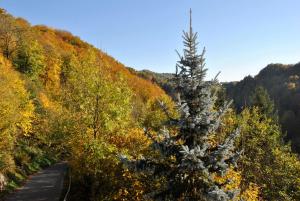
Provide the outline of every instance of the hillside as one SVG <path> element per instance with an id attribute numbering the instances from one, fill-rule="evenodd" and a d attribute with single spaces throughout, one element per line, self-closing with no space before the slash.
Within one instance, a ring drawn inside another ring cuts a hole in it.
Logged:
<path id="1" fill-rule="evenodd" d="M 254 78 L 248 77 L 240 82 L 223 84 L 227 87 L 229 95 L 235 99 L 238 112 L 225 99 L 225 91 L 217 80 L 206 81 L 205 49 L 199 54 L 197 36 L 192 27 L 192 13 L 190 9 L 190 26 L 188 32 L 183 31 L 183 41 L 184 47 L 177 65 L 176 83 L 173 74 L 159 74 L 147 70 L 137 71 L 124 65 L 109 55 L 68 32 L 41 25 L 32 26 L 26 20 L 14 17 L 0 8 L 0 200 L 21 186 L 24 188 L 11 198 L 27 195 L 30 201 L 32 196 L 41 199 L 60 196 L 62 178 L 59 174 L 63 175 L 67 165 L 70 185 L 67 199 L 74 201 L 130 201 L 181 200 L 218 201 L 243 200 L 248 201 L 275 200 L 300 200 L 300 162 L 297 154 L 293 153 L 290 144 L 283 142 L 284 134 L 274 114 L 274 105 L 263 87 L 257 99 L 257 106 L 240 109 L 255 86 L 264 85 L 280 107 L 281 122 L 294 124 L 290 125 L 293 130 L 297 124 L 299 88 L 299 65 L 270 65 Z M 58 184 L 44 191 L 45 184 L 38 187 L 23 185 L 30 175 L 61 161 L 65 164 L 54 174 L 43 173 L 38 177 L 32 177 L 27 181 L 36 185 L 50 181 Z M 176 105 L 171 97 L 176 87 Z M 289 132 L 288 138 L 295 140 L 299 139 Z M 49 197 L 46 192 L 53 192 Z"/>
<path id="2" fill-rule="evenodd" d="M 261 70 L 257 76 L 247 76 L 241 81 L 222 83 L 222 84 L 226 90 L 227 99 L 233 99 L 235 108 L 240 111 L 246 106 L 250 106 L 250 96 L 254 91 L 257 86 L 263 86 L 268 92 L 275 103 L 275 106 L 278 112 L 283 131 L 287 133 L 287 137 L 286 139 L 291 141 L 295 151 L 300 152 L 300 136 L 299 132 L 300 128 L 300 103 L 299 105 L 300 97 L 300 82 L 299 78 L 300 74 L 300 63 L 293 65 L 275 64 L 271 64 Z M 132 72 L 141 77 L 151 81 L 157 84 L 167 92 L 170 96 L 174 97 L 174 88 L 175 84 L 172 79 L 174 75 L 173 74 L 157 73 L 147 70 L 138 71 L 131 69 Z"/>
<path id="3" fill-rule="evenodd" d="M 271 97 L 274 101 L 280 118 L 280 122 L 282 126 L 283 131 L 287 133 L 287 139 L 291 141 L 294 148 L 299 154 L 300 150 L 300 103 L 299 105 L 300 97 L 300 82 L 299 78 L 300 74 L 300 63 L 293 65 L 271 64 L 262 69 L 257 75 L 253 77 L 249 76 L 238 82 L 226 83 L 222 84 L 226 87 L 228 97 L 233 99 L 235 105 L 238 110 L 245 106 L 248 106 L 250 101 L 249 99 L 250 95 L 254 90 L 258 86 L 263 86 L 268 92 Z"/>
<path id="4" fill-rule="evenodd" d="M 175 84 L 173 78 L 174 78 L 174 74 L 170 73 L 158 73 L 148 70 L 141 70 L 139 71 L 129 67 L 127 67 L 132 73 L 144 79 L 151 81 L 151 82 L 156 84 L 162 88 L 169 96 L 174 97 L 174 90 Z"/>
<path id="5" fill-rule="evenodd" d="M 103 166 L 98 167 L 103 174 L 98 175 L 108 187 L 115 184 L 113 178 L 123 174 L 118 161 L 118 154 L 140 153 L 148 142 L 147 138 L 143 134 L 143 127 L 147 125 L 155 127 L 165 120 L 165 115 L 158 111 L 156 100 L 163 99 L 169 105 L 173 102 L 158 85 L 135 74 L 114 58 L 66 31 L 59 30 L 42 25 L 33 26 L 24 19 L 14 17 L 0 8 L 0 81 L 1 85 L 0 114 L 0 200 L 3 188 L 10 192 L 24 181 L 28 175 L 59 160 L 68 160 L 78 178 L 73 181 L 75 186 L 82 186 L 79 192 L 74 192 L 74 198 L 83 192 L 85 188 L 90 188 L 91 184 L 85 182 L 82 178 L 91 176 L 93 171 L 99 169 L 91 166 L 107 163 L 107 167 Z M 124 174 L 118 181 L 120 185 L 120 189 L 124 187 L 123 182 L 130 185 L 134 178 L 130 179 Z M 112 190 L 103 189 L 102 196 L 107 196 Z M 104 175 L 108 175 L 104 168 L 109 168 L 111 175 L 105 179 Z M 97 179 L 92 176 L 91 180 Z"/>

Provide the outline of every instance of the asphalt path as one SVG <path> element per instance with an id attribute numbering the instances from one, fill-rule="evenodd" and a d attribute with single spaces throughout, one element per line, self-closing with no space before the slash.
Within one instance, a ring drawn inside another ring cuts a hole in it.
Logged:
<path id="1" fill-rule="evenodd" d="M 24 186 L 18 189 L 13 193 L 6 198 L 5 201 L 59 201 L 63 188 L 63 183 L 67 168 L 67 163 L 61 162 L 47 168 L 29 177 L 27 181 Z"/>

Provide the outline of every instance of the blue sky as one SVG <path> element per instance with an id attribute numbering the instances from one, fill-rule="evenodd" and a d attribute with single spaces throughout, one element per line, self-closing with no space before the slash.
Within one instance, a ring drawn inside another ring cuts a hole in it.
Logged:
<path id="1" fill-rule="evenodd" d="M 248 75 L 256 75 L 260 69 L 271 63 L 296 63 L 300 61 L 300 0 L 294 0 L 157 0 L 47 0 L 0 0 L 0 6 L 15 16 L 26 18 L 32 24 L 44 24 L 55 28 L 67 30 L 108 53 L 126 65 L 138 69 L 148 69 L 158 72 L 174 72 L 176 63 L 178 59 L 174 49 L 182 50 L 182 30 L 188 28 L 189 21 L 188 16 L 189 8 L 193 9 L 193 29 L 198 32 L 200 45 L 206 46 L 207 52 L 206 57 L 209 70 L 208 77 L 212 77 L 221 70 L 220 81 L 227 81 L 239 80 Z"/>

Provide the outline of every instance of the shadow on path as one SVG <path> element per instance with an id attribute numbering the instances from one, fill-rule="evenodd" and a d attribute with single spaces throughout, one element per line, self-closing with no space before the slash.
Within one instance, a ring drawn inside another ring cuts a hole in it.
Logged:
<path id="1" fill-rule="evenodd" d="M 67 165 L 64 161 L 42 170 L 36 174 L 32 175 L 25 184 L 25 185 L 7 197 L 4 201 L 59 201 L 63 187 L 63 183 L 65 174 L 67 169 Z"/>

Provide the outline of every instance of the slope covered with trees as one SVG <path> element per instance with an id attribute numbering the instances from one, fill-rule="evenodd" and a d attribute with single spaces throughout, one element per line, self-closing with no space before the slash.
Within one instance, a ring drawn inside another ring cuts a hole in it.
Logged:
<path id="1" fill-rule="evenodd" d="M 279 76 L 278 81 L 271 84 L 274 74 L 273 69 L 264 76 L 264 82 L 258 82 L 256 77 L 252 78 L 248 77 L 241 82 L 223 83 L 224 88 L 219 88 L 218 95 L 219 99 L 215 105 L 221 105 L 230 96 L 234 101 L 230 110 L 225 116 L 223 126 L 220 131 L 232 132 L 237 125 L 240 125 L 241 138 L 239 140 L 239 149 L 243 149 L 244 153 L 240 161 L 240 166 L 238 175 L 242 177 L 241 184 L 241 191 L 248 197 L 255 198 L 253 191 L 259 189 L 261 198 L 268 200 L 297 200 L 299 195 L 299 173 L 300 163 L 297 155 L 292 153 L 290 145 L 286 143 L 286 139 L 285 131 L 282 131 L 282 115 L 278 110 L 278 99 L 282 100 L 281 94 L 286 94 L 290 93 L 287 84 L 283 84 L 284 79 L 289 80 L 291 75 L 285 75 L 284 71 L 276 75 Z M 167 82 L 171 85 L 173 94 L 175 89 L 174 78 L 169 79 L 160 74 L 158 77 L 163 79 L 162 83 Z M 276 97 L 269 95 L 268 90 L 262 86 L 267 86 L 271 90 L 280 86 L 283 85 L 276 93 Z M 157 73 L 148 72 L 148 78 L 155 77 L 151 79 L 156 81 Z M 297 135 L 299 130 L 292 127 Z M 246 187 L 253 190 L 244 192 Z M 292 99 L 285 99 L 285 101 L 291 102 Z M 240 103 L 240 106 L 236 106 L 235 102 Z M 297 74 L 294 68 L 294 72 L 289 74 Z M 247 101 L 241 101 L 242 97 Z M 229 94 L 225 93 L 227 88 Z M 291 92 L 290 97 L 294 96 Z M 292 137 L 292 142 L 295 146 L 294 142 Z M 231 94 L 234 90 L 235 94 Z M 291 120 L 297 121 L 295 118 Z M 263 83 L 262 85 L 256 83 Z M 221 134 L 219 138 L 224 134 Z"/>
<path id="2" fill-rule="evenodd" d="M 174 78 L 175 78 L 174 74 L 170 73 L 158 73 L 148 70 L 144 70 L 138 71 L 132 68 L 128 67 L 127 67 L 129 70 L 138 76 L 145 79 L 150 81 L 156 84 L 162 88 L 167 94 L 175 99 L 175 82 Z"/>
<path id="3" fill-rule="evenodd" d="M 196 36 L 192 30 L 185 34 L 185 51 L 178 64 L 179 70 L 174 78 L 172 75 L 157 76 L 157 80 L 151 79 L 151 72 L 145 71 L 141 73 L 128 68 L 107 54 L 67 32 L 40 25 L 32 26 L 24 19 L 13 17 L 1 8 L 0 13 L 0 160 L 0 196 L 16 188 L 30 174 L 56 161 L 67 160 L 72 178 L 72 186 L 69 199 L 77 201 L 86 200 L 94 201 L 115 200 L 229 200 L 300 200 L 300 163 L 296 155 L 292 153 L 289 145 L 284 143 L 282 135 L 271 100 L 266 91 L 259 88 L 248 97 L 252 104 L 238 113 L 228 106 L 224 93 L 216 81 L 205 81 L 204 53 L 197 55 Z M 171 80 L 173 84 L 165 86 L 176 86 L 170 94 L 180 99 L 176 104 L 172 100 L 157 84 L 164 82 L 164 76 Z M 286 86 L 296 91 L 298 78 L 293 74 Z M 132 170 L 133 166 L 143 171 Z"/>
<path id="4" fill-rule="evenodd" d="M 157 109 L 155 99 L 163 99 L 171 104 L 171 100 L 160 87 L 149 81 L 139 77 L 132 73 L 119 62 L 105 53 L 65 31 L 57 30 L 43 26 L 31 26 L 25 19 L 15 18 L 1 8 L 0 13 L 0 79 L 1 85 L 0 112 L 1 116 L 0 123 L 0 159 L 1 189 L 13 189 L 23 181 L 27 175 L 55 161 L 63 159 L 69 160 L 74 177 L 74 189 L 78 183 L 82 187 L 80 191 L 92 198 L 102 195 L 103 199 L 108 196 L 117 198 L 122 191 L 122 188 L 126 189 L 123 182 L 130 186 L 128 182 L 130 175 L 123 171 L 117 158 L 116 154 L 131 152 L 138 153 L 146 148 L 147 140 L 143 134 L 142 128 L 145 124 L 154 126 L 165 118 Z M 111 175 L 107 175 L 108 169 Z"/>
<path id="5" fill-rule="evenodd" d="M 291 141 L 294 151 L 299 152 L 300 150 L 299 145 L 300 135 L 298 134 L 300 130 L 299 123 L 300 122 L 299 115 L 299 88 L 300 64 L 291 65 L 275 64 L 271 64 L 261 70 L 259 74 L 253 77 L 249 76 L 238 82 L 232 82 L 222 83 L 222 85 L 225 90 L 220 95 L 234 100 L 233 106 L 238 110 L 236 111 L 241 112 L 243 108 L 255 105 L 257 106 L 253 101 L 253 95 L 257 89 L 262 93 L 267 93 L 267 100 L 262 100 L 266 106 L 270 107 L 264 109 L 268 110 L 274 106 L 274 114 L 278 120 L 284 133 L 287 133 L 286 140 Z M 162 87 L 171 97 L 175 98 L 174 88 L 175 90 L 174 74 L 162 74 L 144 70 L 142 71 L 135 71 L 139 76 L 152 81 Z M 259 94 L 256 98 L 260 99 Z"/>
<path id="6" fill-rule="evenodd" d="M 299 78 L 300 74 L 300 64 L 291 65 L 275 64 L 270 64 L 259 72 L 259 74 L 253 77 L 249 76 L 245 77 L 242 81 L 230 83 L 225 83 L 224 85 L 227 91 L 228 97 L 233 99 L 236 107 L 240 112 L 243 107 L 246 107 L 252 105 L 251 98 L 251 94 L 253 94 L 256 88 L 260 86 L 264 88 L 269 93 L 270 97 L 274 102 L 275 106 L 275 110 L 277 110 L 279 117 L 279 121 L 281 125 L 283 132 L 287 132 L 287 137 L 286 139 L 291 141 L 295 151 L 300 152 L 300 113 L 299 115 L 300 107 L 299 103 L 300 99 L 300 90 L 299 86 L 300 82 Z"/>

